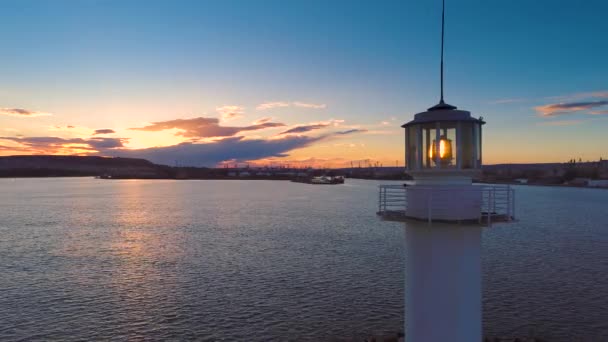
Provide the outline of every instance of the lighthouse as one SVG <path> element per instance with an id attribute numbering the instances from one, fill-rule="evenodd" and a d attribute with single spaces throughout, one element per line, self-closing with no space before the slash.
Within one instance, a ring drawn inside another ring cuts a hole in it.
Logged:
<path id="1" fill-rule="evenodd" d="M 423 112 L 414 115 L 413 119 L 402 126 L 405 131 L 405 151 L 406 171 L 415 179 L 408 185 L 380 185 L 378 214 L 382 220 L 402 222 L 405 228 L 405 341 L 410 342 L 473 342 L 482 340 L 481 240 L 483 229 L 497 223 L 511 222 L 514 218 L 514 191 L 509 186 L 473 184 L 473 179 L 481 173 L 482 159 L 482 128 L 485 122 L 481 117 L 474 117 L 470 112 L 445 103 L 443 96 L 443 57 L 444 9 L 442 15 L 441 64 L 441 94 L 439 103 Z"/>

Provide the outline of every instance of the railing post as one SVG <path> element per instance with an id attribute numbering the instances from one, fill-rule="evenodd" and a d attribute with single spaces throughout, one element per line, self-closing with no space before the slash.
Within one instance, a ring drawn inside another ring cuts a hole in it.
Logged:
<path id="1" fill-rule="evenodd" d="M 511 219 L 511 195 L 510 186 L 508 186 L 507 189 L 507 221 L 510 221 Z"/>
<path id="2" fill-rule="evenodd" d="M 496 189 L 493 189 L 493 208 L 492 213 L 497 213 L 497 210 L 496 203 L 497 205 L 496 201 L 497 203 L 496 194 Z"/>
<path id="3" fill-rule="evenodd" d="M 385 210 L 389 210 L 387 209 L 391 206 L 390 205 L 388 201 L 389 200 L 390 200 L 393 195 L 394 197 L 394 195 L 390 193 L 392 192 L 389 192 L 385 193 Z"/>
<path id="4" fill-rule="evenodd" d="M 379 190 L 378 205 L 378 212 L 381 213 L 382 213 L 382 197 L 383 187 L 381 186 L 379 186 Z"/>
<path id="5" fill-rule="evenodd" d="M 405 215 L 407 211 L 407 205 L 408 191 L 407 187 L 404 187 L 403 190 L 403 214 Z"/>
<path id="6" fill-rule="evenodd" d="M 493 197 L 492 199 L 493 189 L 490 189 L 490 190 L 488 193 L 487 215 L 487 222 L 488 226 L 491 226 L 492 205 Z"/>
<path id="7" fill-rule="evenodd" d="M 389 188 L 385 188 L 385 190 L 383 194 L 384 211 L 385 213 L 387 210 L 387 193 Z"/>
<path id="8" fill-rule="evenodd" d="M 481 198 L 482 204 L 481 202 L 480 210 L 478 218 L 478 223 L 481 224 L 482 222 L 483 205 L 483 197 L 484 193 L 483 192 L 483 188 L 481 191 Z"/>
<path id="9" fill-rule="evenodd" d="M 512 205 L 512 218 L 515 219 L 515 195 L 514 190 L 512 190 L 513 192 L 511 196 L 513 202 Z"/>
<path id="10" fill-rule="evenodd" d="M 390 188 L 386 187 L 384 192 L 383 195 L 383 210 L 386 212 L 389 205 L 388 201 L 387 203 L 387 198 L 389 198 Z"/>

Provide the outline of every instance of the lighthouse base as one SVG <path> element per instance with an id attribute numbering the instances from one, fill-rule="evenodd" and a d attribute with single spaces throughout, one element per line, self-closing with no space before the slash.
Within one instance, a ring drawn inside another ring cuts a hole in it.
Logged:
<path id="1" fill-rule="evenodd" d="M 450 224 L 435 224 L 431 227 L 424 223 L 407 222 L 406 227 L 405 332 L 406 342 L 441 342 L 446 341 L 463 342 L 482 341 L 481 269 L 481 227 L 461 226 Z"/>

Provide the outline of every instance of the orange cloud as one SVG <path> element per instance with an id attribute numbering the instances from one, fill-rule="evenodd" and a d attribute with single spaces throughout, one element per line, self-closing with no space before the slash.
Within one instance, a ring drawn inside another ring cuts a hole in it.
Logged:
<path id="1" fill-rule="evenodd" d="M 190 138 L 230 137 L 242 132 L 259 130 L 269 128 L 286 126 L 282 123 L 268 122 L 241 127 L 227 126 L 220 126 L 218 118 L 209 118 L 200 117 L 189 119 L 178 119 L 158 122 L 154 122 L 150 125 L 138 128 L 130 128 L 131 130 L 144 131 L 159 131 L 173 129 L 181 130 L 176 135 Z"/>
<path id="2" fill-rule="evenodd" d="M 217 107 L 216 110 L 221 116 L 222 120 L 227 121 L 235 119 L 240 118 L 244 112 L 244 108 L 240 106 L 232 105 L 227 105 L 225 106 Z"/>
<path id="3" fill-rule="evenodd" d="M 90 154 L 124 147 L 124 143 L 129 140 L 126 138 L 105 138 L 97 137 L 88 139 L 76 138 L 66 139 L 58 137 L 0 137 L 0 140 L 13 143 L 9 145 L 1 145 L 3 150 L 9 150 L 22 153 L 31 154 Z"/>
<path id="4" fill-rule="evenodd" d="M 262 124 L 270 121 L 273 119 L 270 117 L 265 117 L 261 118 L 253 122 L 253 124 Z"/>

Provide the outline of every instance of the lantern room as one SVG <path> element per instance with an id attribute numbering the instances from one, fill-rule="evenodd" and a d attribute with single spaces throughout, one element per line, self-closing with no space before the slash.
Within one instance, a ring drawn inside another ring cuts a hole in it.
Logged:
<path id="1" fill-rule="evenodd" d="M 413 120 L 401 126 L 405 129 L 405 156 L 407 171 L 420 172 L 446 169 L 453 170 L 479 170 L 482 164 L 481 141 L 483 120 L 472 117 L 469 111 L 459 110 L 453 106 L 446 104 L 442 102 L 422 113 L 416 114 Z"/>

